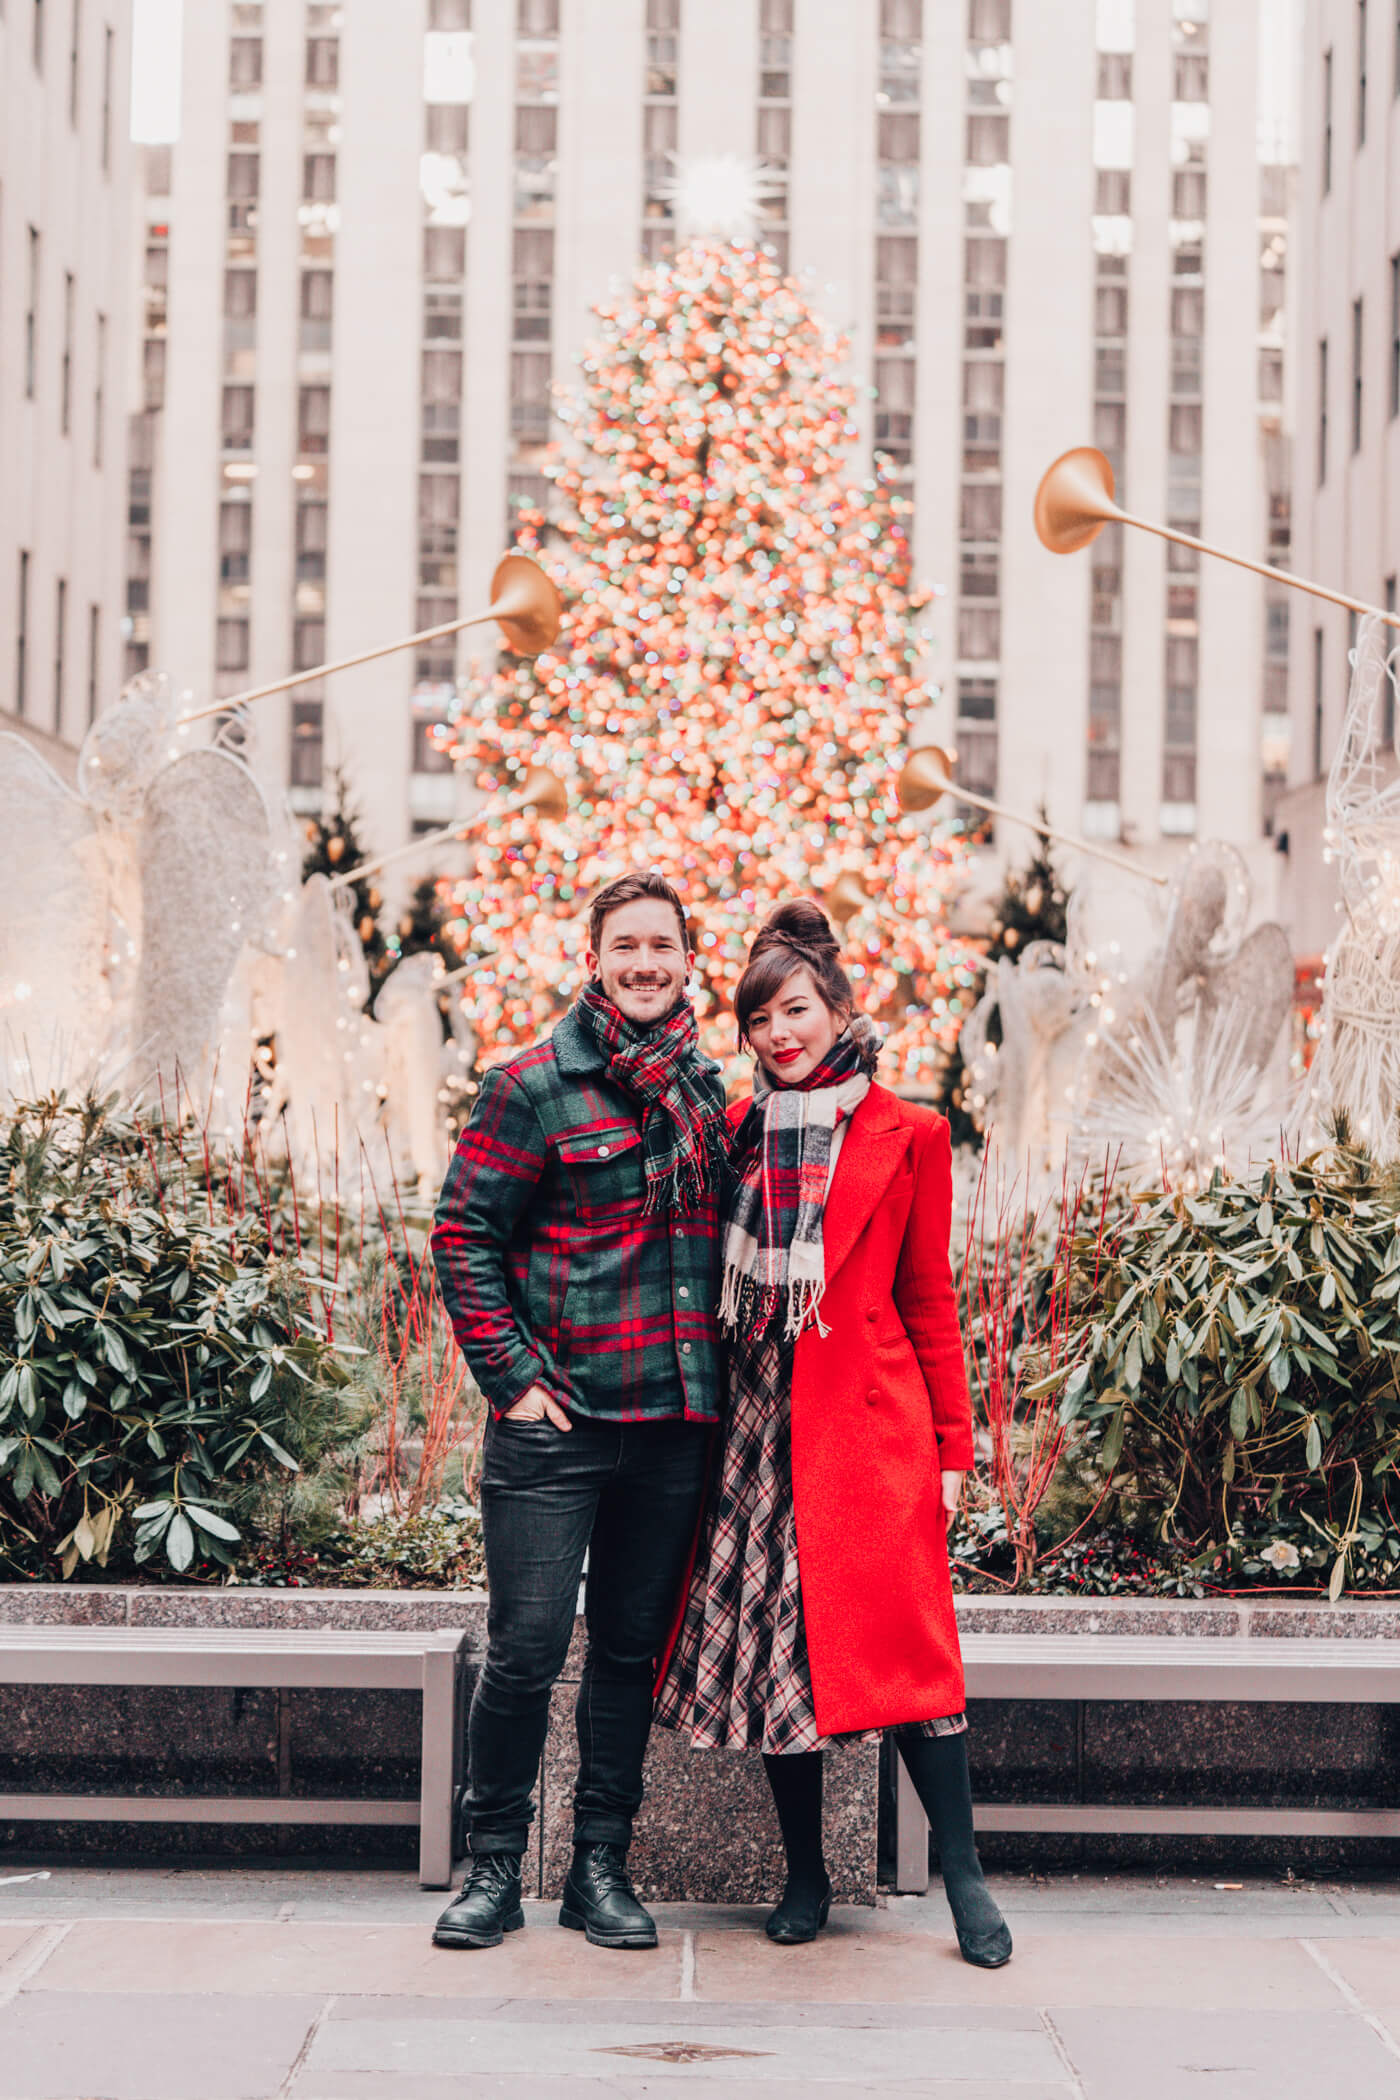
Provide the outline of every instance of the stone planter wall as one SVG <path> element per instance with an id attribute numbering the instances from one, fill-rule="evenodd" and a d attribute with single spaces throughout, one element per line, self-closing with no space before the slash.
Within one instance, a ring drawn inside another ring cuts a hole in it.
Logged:
<path id="1" fill-rule="evenodd" d="M 0 1706 L 0 1789 L 167 1794 L 231 1791 L 363 1797 L 416 1791 L 418 1703 L 414 1694 L 216 1692 L 41 1687 L 8 1692 Z M 976 1790 L 988 1799 L 1343 1807 L 1394 1802 L 1400 1710 L 1388 1708 L 1204 1704 L 974 1702 L 970 1743 Z M 779 1838 L 757 1757 L 695 1754 L 659 1732 L 649 1756 L 647 1801 L 632 1859 L 644 1891 L 658 1898 L 745 1902 L 767 1900 L 781 1885 Z M 464 1593 L 0 1586 L 0 1622 L 407 1627 L 466 1626 L 478 1656 L 484 1646 L 485 1598 Z M 960 1599 L 963 1630 L 1237 1636 L 1400 1637 L 1400 1604 L 1205 1603 Z M 414 1833 L 389 1829 L 24 1823 L 0 1824 L 0 1855 L 167 1859 L 312 1855 L 413 1866 Z M 1131 1839 L 989 1834 L 982 1842 L 988 1863 L 1026 1866 L 1076 1863 L 1219 1864 L 1359 1869 L 1400 1864 L 1400 1844 L 1381 1840 Z M 873 1902 L 881 1821 L 889 1844 L 889 1793 L 874 1746 L 850 1746 L 828 1761 L 827 1823 L 832 1865 L 843 1901 Z M 557 1701 L 542 1777 L 530 1887 L 556 1894 L 567 1858 L 574 1745 L 571 1708 L 581 1655 L 577 1641 Z"/>

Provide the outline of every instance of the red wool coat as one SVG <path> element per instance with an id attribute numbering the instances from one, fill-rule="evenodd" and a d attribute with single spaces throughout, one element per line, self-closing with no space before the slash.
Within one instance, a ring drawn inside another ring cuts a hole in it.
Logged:
<path id="1" fill-rule="evenodd" d="M 970 1469 L 973 1456 L 971 1413 L 949 1256 L 952 1195 L 950 1130 L 944 1117 L 873 1085 L 846 1127 L 823 1218 L 827 1291 L 820 1310 L 825 1336 L 810 1322 L 796 1344 L 791 1407 L 792 1468 L 799 1565 L 817 1725 L 823 1735 L 860 1731 L 962 1711 L 963 1675 L 950 1579 L 940 1472 Z"/>

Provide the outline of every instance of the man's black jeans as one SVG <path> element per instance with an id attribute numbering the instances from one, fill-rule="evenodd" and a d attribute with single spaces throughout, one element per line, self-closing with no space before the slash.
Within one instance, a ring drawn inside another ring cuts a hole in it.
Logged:
<path id="1" fill-rule="evenodd" d="M 587 1549 L 585 1608 L 588 1648 L 576 1706 L 581 1768 L 575 1795 L 574 1843 L 627 1843 L 642 1794 L 642 1765 L 651 1722 L 654 1671 L 676 1611 L 702 1501 L 709 1437 L 706 1425 L 674 1421 L 613 1423 L 576 1417 L 568 1433 L 543 1422 L 488 1422 L 480 1497 L 489 1594 L 487 1654 L 470 1710 L 468 1823 L 473 1853 L 524 1853 L 528 1840 L 533 1790 L 547 1730 L 551 1692 L 567 1657 Z"/>

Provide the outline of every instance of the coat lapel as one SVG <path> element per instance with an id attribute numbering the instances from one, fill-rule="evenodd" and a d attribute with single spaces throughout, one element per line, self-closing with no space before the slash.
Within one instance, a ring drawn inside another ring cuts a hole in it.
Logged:
<path id="1" fill-rule="evenodd" d="M 824 1214 L 823 1229 L 825 1272 L 828 1285 L 852 1250 L 883 1197 L 907 1152 L 912 1132 L 899 1119 L 893 1098 L 881 1088 L 873 1086 L 852 1116 L 842 1144 Z"/>

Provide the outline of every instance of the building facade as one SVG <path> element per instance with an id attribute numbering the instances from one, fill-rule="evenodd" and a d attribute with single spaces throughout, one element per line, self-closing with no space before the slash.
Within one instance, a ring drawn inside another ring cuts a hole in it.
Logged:
<path id="1" fill-rule="evenodd" d="M 1286 557 L 1289 495 L 1283 357 L 1291 140 L 1261 121 L 1261 27 L 1256 7 L 1219 0 L 1092 0 L 1072 9 L 983 0 L 400 0 L 205 0 L 187 12 L 181 143 L 149 160 L 144 407 L 133 442 L 132 533 L 147 573 L 133 575 L 131 666 L 157 662 L 198 693 L 222 697 L 482 606 L 517 503 L 540 498 L 554 401 L 590 331 L 590 306 L 672 245 L 676 164 L 731 154 L 762 163 L 761 234 L 850 341 L 862 398 L 855 473 L 877 446 L 894 459 L 913 503 L 918 572 L 943 588 L 930 614 L 931 724 L 971 788 L 1164 863 L 1192 836 L 1228 837 L 1269 867 L 1265 834 L 1286 738 L 1287 617 L 1243 577 L 1118 531 L 1072 562 L 1045 553 L 1029 522 L 1038 478 L 1059 451 L 1091 439 L 1110 454 L 1127 504 L 1245 551 Z M 343 764 L 378 848 L 452 814 L 456 792 L 431 736 L 458 672 L 491 642 L 486 630 L 258 706 L 258 765 L 309 807 L 329 766 Z M 997 845 L 1015 858 L 1028 836 L 1008 823 Z"/>
<path id="2" fill-rule="evenodd" d="M 1360 0 L 1308 0 L 1304 33 L 1304 104 L 1298 217 L 1297 432 L 1294 497 L 1295 554 L 1298 573 L 1380 608 L 1395 610 L 1400 562 L 1400 206 L 1400 18 L 1394 9 Z M 1290 677 L 1292 744 L 1289 788 L 1278 813 L 1285 863 L 1284 906 L 1300 954 L 1322 954 L 1336 929 L 1337 894 L 1325 862 L 1325 777 L 1339 742 L 1348 692 L 1356 616 L 1319 600 L 1298 597 Z M 1388 720 L 1391 769 L 1394 765 L 1394 712 Z"/>
<path id="3" fill-rule="evenodd" d="M 12 0 L 0 16 L 0 728 L 23 733 L 70 779 L 77 746 L 99 706 L 115 697 L 122 677 L 126 384 L 128 343 L 130 0 Z"/>

